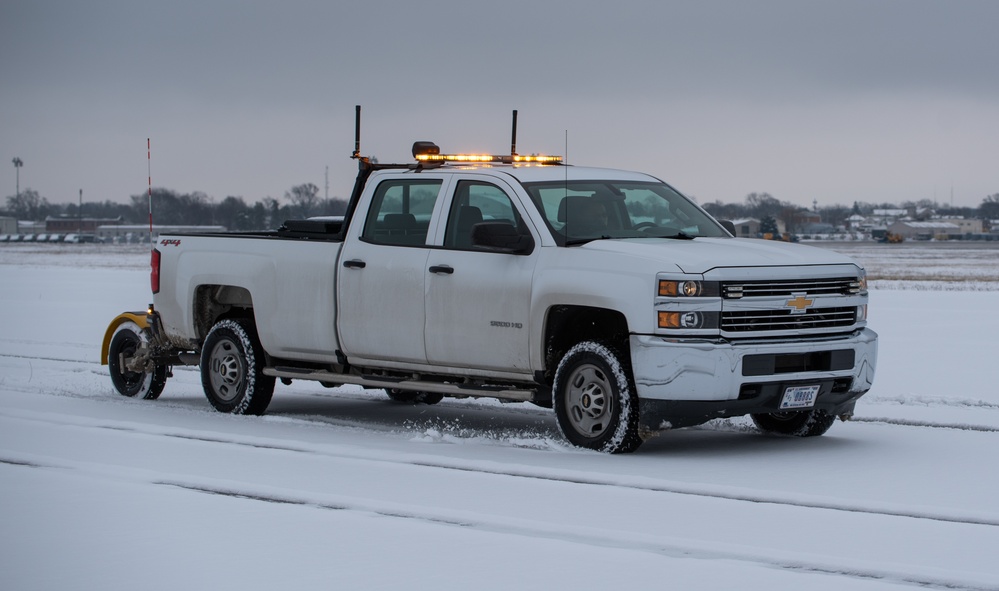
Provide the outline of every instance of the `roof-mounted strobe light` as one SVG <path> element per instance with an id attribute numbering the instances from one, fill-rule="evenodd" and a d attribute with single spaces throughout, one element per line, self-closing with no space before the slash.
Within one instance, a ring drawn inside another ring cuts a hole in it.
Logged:
<path id="1" fill-rule="evenodd" d="M 440 149 L 436 144 L 430 141 L 416 141 L 412 147 L 412 153 L 414 158 L 421 161 L 421 156 L 431 156 L 440 154 Z"/>

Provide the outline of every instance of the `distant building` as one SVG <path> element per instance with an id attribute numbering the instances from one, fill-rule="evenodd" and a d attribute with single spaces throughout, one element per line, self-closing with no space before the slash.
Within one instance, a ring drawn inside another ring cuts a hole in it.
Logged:
<path id="1" fill-rule="evenodd" d="M 18 228 L 16 233 L 25 234 L 33 234 L 46 233 L 47 231 L 44 222 L 39 222 L 20 220 L 17 223 Z"/>
<path id="2" fill-rule="evenodd" d="M 731 220 L 736 230 L 735 236 L 742 238 L 755 238 L 760 236 L 761 232 L 761 221 L 754 218 L 747 218 L 745 219 Z M 778 230 L 778 234 L 782 234 L 786 232 L 786 224 L 781 220 L 775 220 Z"/>
<path id="3" fill-rule="evenodd" d="M 901 236 L 907 240 L 921 240 L 958 238 L 964 235 L 959 225 L 950 221 L 937 220 L 924 222 L 912 221 L 899 221 L 888 226 L 888 232 Z"/>
<path id="4" fill-rule="evenodd" d="M 7 235 L 16 234 L 18 231 L 18 223 L 16 218 L 10 217 L 0 217 L 0 235 Z"/>
<path id="5" fill-rule="evenodd" d="M 85 217 L 81 218 L 59 216 L 61 217 L 48 217 L 45 221 L 45 231 L 49 233 L 58 233 L 95 234 L 99 226 L 103 225 L 120 224 L 122 221 L 121 217 L 116 219 L 104 218 L 91 218 Z"/>
<path id="6" fill-rule="evenodd" d="M 909 214 L 908 210 L 904 209 L 874 209 L 870 220 L 875 225 L 885 226 L 901 218 L 908 216 Z"/>
<path id="7" fill-rule="evenodd" d="M 760 232 L 760 221 L 754 218 L 743 219 L 733 220 L 732 222 L 735 228 L 735 237 L 749 238 L 758 236 Z"/>
<path id="8" fill-rule="evenodd" d="M 959 228 L 961 234 L 979 234 L 983 233 L 983 224 L 982 220 L 978 219 L 952 218 L 941 218 L 935 221 L 941 221 L 956 224 Z"/>
<path id="9" fill-rule="evenodd" d="M 793 216 L 793 222 L 796 227 L 802 229 L 804 232 L 803 228 L 813 224 L 818 224 L 822 223 L 820 214 L 813 212 L 802 210 L 804 211 L 795 212 Z"/>
<path id="10" fill-rule="evenodd" d="M 855 229 L 865 229 L 870 228 L 872 224 L 864 216 L 857 214 L 853 214 L 846 220 L 848 228 Z"/>
<path id="11" fill-rule="evenodd" d="M 835 227 L 831 224 L 818 222 L 818 223 L 812 222 L 814 223 L 807 223 L 800 227 L 800 233 L 807 235 L 816 234 L 831 234 L 835 232 Z"/>

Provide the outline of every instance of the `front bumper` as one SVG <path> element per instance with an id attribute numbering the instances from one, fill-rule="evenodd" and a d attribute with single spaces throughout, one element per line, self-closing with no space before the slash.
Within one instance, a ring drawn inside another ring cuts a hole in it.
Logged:
<path id="1" fill-rule="evenodd" d="M 716 418 L 763 412 L 778 412 L 779 399 L 788 385 L 820 384 L 821 388 L 814 407 L 835 414 L 850 414 L 857 399 L 869 390 L 873 382 L 877 355 L 877 333 L 865 328 L 851 335 L 803 340 L 726 342 L 682 340 L 672 340 L 656 336 L 632 335 L 630 341 L 633 373 L 639 399 L 643 426 L 653 430 L 698 424 Z"/>

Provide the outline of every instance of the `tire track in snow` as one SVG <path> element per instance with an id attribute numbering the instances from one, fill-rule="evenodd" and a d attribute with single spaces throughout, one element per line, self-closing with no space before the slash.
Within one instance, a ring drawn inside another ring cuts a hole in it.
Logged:
<path id="1" fill-rule="evenodd" d="M 840 499 L 804 494 L 781 494 L 737 487 L 676 482 L 646 477 L 621 475 L 610 477 L 569 469 L 502 464 L 483 460 L 475 461 L 413 453 L 403 454 L 384 452 L 343 445 L 311 445 L 255 436 L 222 435 L 188 430 L 162 428 L 119 421 L 110 421 L 62 415 L 57 419 L 50 413 L 38 413 L 31 411 L 0 411 L 0 417 L 89 429 L 103 429 L 144 436 L 160 437 L 214 444 L 229 445 L 297 454 L 308 454 L 356 462 L 376 462 L 392 465 L 400 465 L 591 486 L 598 486 L 667 494 L 709 498 L 730 501 L 879 516 L 991 527 L 999 527 L 999 516 L 956 510 L 929 511 L 919 508 L 873 502 L 851 504 Z"/>
<path id="2" fill-rule="evenodd" d="M 826 557 L 793 550 L 768 548 L 760 549 L 741 544 L 694 540 L 667 535 L 650 534 L 529 520 L 516 517 L 493 516 L 466 510 L 426 507 L 317 492 L 308 492 L 188 475 L 165 475 L 138 468 L 122 472 L 121 468 L 97 463 L 31 456 L 0 458 L 0 463 L 12 466 L 64 470 L 126 482 L 170 487 L 196 493 L 228 497 L 250 501 L 302 507 L 324 511 L 345 511 L 395 519 L 411 520 L 444 527 L 457 527 L 485 532 L 545 539 L 566 543 L 645 552 L 680 559 L 735 561 L 791 571 L 853 578 L 963 591 L 985 591 L 995 589 L 988 581 L 975 579 L 967 573 L 955 573 L 949 576 L 915 566 L 887 568 L 871 560 Z"/>
<path id="3" fill-rule="evenodd" d="M 51 357 L 31 355 L 26 355 L 6 353 L 0 353 L 0 357 L 4 358 L 19 359 L 71 363 L 95 365 L 100 365 L 99 361 L 93 361 L 76 359 L 72 359 Z"/>
<path id="4" fill-rule="evenodd" d="M 851 422 L 883 424 L 897 426 L 930 428 L 937 429 L 947 429 L 978 432 L 995 433 L 999 432 L 999 427 L 995 427 L 984 425 L 979 425 L 960 423 L 942 423 L 883 417 L 859 417 L 855 416 L 850 419 Z"/>
<path id="5" fill-rule="evenodd" d="M 786 570 L 863 579 L 873 579 L 885 582 L 964 591 L 994 591 L 994 587 L 987 581 L 944 578 L 937 574 L 912 572 L 919 569 L 893 570 L 876 565 L 872 562 L 829 558 L 821 559 L 809 554 L 789 551 L 760 551 L 736 544 L 722 544 L 626 532 L 613 532 L 580 526 L 563 526 L 513 518 L 492 518 L 476 513 L 390 506 L 363 500 L 341 498 L 333 502 L 324 502 L 296 495 L 288 495 L 260 490 L 207 487 L 191 483 L 159 481 L 154 484 L 176 487 L 200 493 L 225 496 L 260 502 L 301 506 L 321 510 L 362 512 L 390 518 L 415 520 L 438 525 L 467 528 L 494 533 L 540 538 L 599 547 L 640 551 L 676 558 L 703 560 L 727 560 L 751 563 Z"/>

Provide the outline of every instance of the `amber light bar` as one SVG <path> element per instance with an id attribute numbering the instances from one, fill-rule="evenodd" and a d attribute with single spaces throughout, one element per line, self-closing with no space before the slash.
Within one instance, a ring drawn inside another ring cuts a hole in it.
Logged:
<path id="1" fill-rule="evenodd" d="M 417 160 L 423 162 L 459 162 L 482 163 L 504 163 L 508 164 L 525 163 L 552 164 L 562 164 L 562 156 L 544 155 L 497 155 L 475 154 L 437 154 L 421 153 L 416 155 Z"/>

